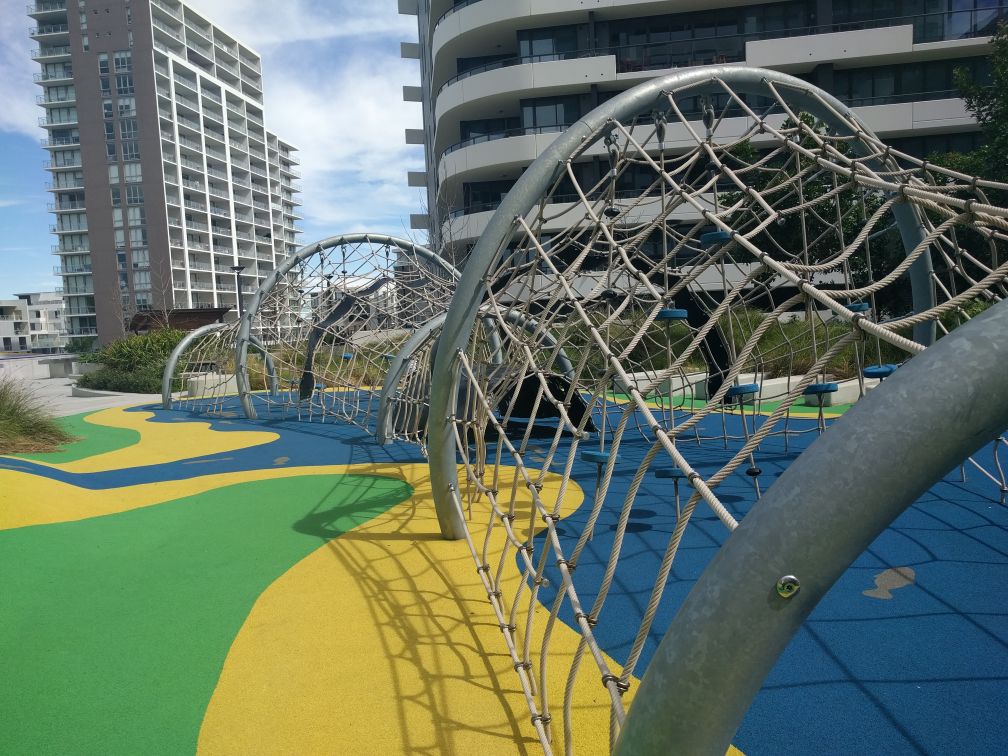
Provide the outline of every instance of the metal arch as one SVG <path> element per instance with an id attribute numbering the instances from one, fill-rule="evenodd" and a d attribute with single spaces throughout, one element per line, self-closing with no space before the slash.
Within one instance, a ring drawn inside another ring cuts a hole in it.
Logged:
<path id="1" fill-rule="evenodd" d="M 167 361 L 162 381 L 162 407 L 170 410 L 171 402 L 171 383 L 178 360 L 186 348 L 195 340 L 209 333 L 229 327 L 234 324 L 221 322 L 205 325 L 187 333 L 171 353 Z M 257 337 L 251 336 L 250 345 L 262 353 L 270 380 L 270 393 L 275 395 L 278 385 L 278 379 L 273 360 L 271 356 Z"/>
<path id="2" fill-rule="evenodd" d="M 440 348 L 434 362 L 428 442 L 432 490 L 442 535 L 448 539 L 463 539 L 466 526 L 452 500 L 452 491 L 458 489 L 456 458 L 450 418 L 455 388 L 452 364 L 458 352 L 467 346 L 485 293 L 484 279 L 505 241 L 513 235 L 515 218 L 528 214 L 556 177 L 570 155 L 592 137 L 601 138 L 600 129 L 609 119 L 623 120 L 644 110 L 667 90 L 688 86 L 697 94 L 720 91 L 716 81 L 723 80 L 742 93 L 765 94 L 767 82 L 789 87 L 795 103 L 841 133 L 857 137 L 854 145 L 861 144 L 860 135 L 873 136 L 871 130 L 860 124 L 848 107 L 830 95 L 801 80 L 779 72 L 748 67 L 708 66 L 678 72 L 643 83 L 600 105 L 560 135 L 521 176 L 491 218 L 471 252 L 447 314 Z M 930 258 L 926 253 L 909 269 L 916 312 L 934 305 Z M 924 238 L 921 221 L 915 209 L 905 205 L 894 215 L 908 253 Z M 933 323 L 915 327 L 914 338 L 925 345 L 933 341 Z M 849 118 L 859 127 L 856 133 L 844 119 Z M 809 94 L 813 91 L 822 102 Z"/>
<path id="3" fill-rule="evenodd" d="M 671 623 L 646 672 L 623 727 L 616 750 L 617 756 L 670 754 L 724 755 L 755 694 L 796 631 L 837 579 L 888 525 L 946 473 L 1008 427 L 1008 302 L 1003 301 L 964 324 L 904 365 L 885 383 L 862 398 L 787 469 L 747 515 L 702 574 Z M 777 594 L 776 582 L 785 575 L 797 576 L 801 589 L 786 599 Z M 925 401 L 940 392 L 943 402 Z M 912 443 L 912 454 L 901 453 Z"/>
<path id="4" fill-rule="evenodd" d="M 385 445 L 390 440 L 391 432 L 391 400 L 413 355 L 427 340 L 432 334 L 441 329 L 445 319 L 445 314 L 443 313 L 429 320 L 409 337 L 394 357 L 386 374 L 378 403 L 375 439 L 379 445 Z"/>
<path id="5" fill-rule="evenodd" d="M 443 313 L 430 320 L 410 336 L 393 359 L 385 379 L 379 399 L 376 428 L 376 440 L 379 445 L 385 445 L 390 439 L 391 401 L 413 354 L 419 349 L 434 332 L 442 329 L 447 313 Z M 516 311 L 510 310 L 506 313 L 506 321 L 521 327 L 530 332 L 534 332 L 539 329 L 539 323 L 535 319 L 527 317 Z M 564 375 L 573 380 L 575 371 L 573 365 L 565 351 L 561 345 L 557 355 L 558 366 Z M 490 319 L 486 318 L 495 365 L 500 363 L 500 339 Z M 544 332 L 544 344 L 550 348 L 556 347 L 558 342 L 551 332 Z"/>
<path id="6" fill-rule="evenodd" d="M 369 243 L 392 246 L 412 253 L 443 268 L 447 274 L 457 280 L 461 277 L 459 271 L 446 260 L 428 248 L 403 239 L 386 235 L 365 232 L 329 237 L 302 247 L 294 254 L 284 259 L 263 282 L 253 295 L 240 322 L 236 343 L 236 380 L 240 399 L 244 412 L 249 419 L 256 419 L 256 412 L 252 404 L 247 369 L 247 352 L 251 339 L 251 325 L 265 295 L 273 289 L 281 277 L 285 275 L 296 265 L 327 249 L 343 244 Z"/>
<path id="7" fill-rule="evenodd" d="M 162 383 L 162 409 L 171 409 L 171 384 L 178 360 L 183 352 L 192 342 L 205 335 L 225 328 L 232 324 L 220 322 L 202 326 L 186 334 L 169 355 L 163 374 Z"/>

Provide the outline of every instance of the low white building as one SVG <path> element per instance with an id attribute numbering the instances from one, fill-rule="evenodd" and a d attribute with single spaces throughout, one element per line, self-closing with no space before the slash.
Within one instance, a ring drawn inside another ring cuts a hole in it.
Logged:
<path id="1" fill-rule="evenodd" d="M 66 344 L 64 313 L 64 304 L 61 292 L 38 292 L 32 293 L 16 294 L 14 299 L 0 300 L 0 352 L 27 353 L 53 353 L 63 351 Z"/>

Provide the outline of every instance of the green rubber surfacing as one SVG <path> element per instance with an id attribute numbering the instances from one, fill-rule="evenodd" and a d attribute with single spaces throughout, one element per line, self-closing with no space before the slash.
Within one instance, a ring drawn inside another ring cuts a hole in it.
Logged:
<path id="1" fill-rule="evenodd" d="M 18 458 L 56 464 L 73 462 L 136 445 L 142 438 L 137 430 L 97 425 L 89 422 L 84 418 L 95 413 L 88 412 L 77 415 L 59 418 L 58 422 L 66 431 L 77 439 L 56 452 L 14 455 Z"/>
<path id="2" fill-rule="evenodd" d="M 404 481 L 368 475 L 316 475 L 243 483 L 153 506 L 97 518 L 0 532 L 0 659 L 4 660 L 0 690 L 0 754 L 121 754 L 194 753 L 202 720 L 230 647 L 258 596 L 276 579 L 323 544 L 407 499 L 413 491 Z"/>

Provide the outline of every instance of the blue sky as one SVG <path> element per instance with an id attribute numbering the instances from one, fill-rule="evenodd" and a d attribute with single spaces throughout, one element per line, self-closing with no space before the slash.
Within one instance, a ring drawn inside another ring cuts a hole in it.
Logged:
<path id="1" fill-rule="evenodd" d="M 409 213 L 422 211 L 420 190 L 406 187 L 406 171 L 423 169 L 422 151 L 404 144 L 404 129 L 421 127 L 419 105 L 401 102 L 402 85 L 419 83 L 418 63 L 399 58 L 399 42 L 416 40 L 416 17 L 397 15 L 395 0 L 189 0 L 188 4 L 262 54 L 268 128 L 301 149 L 304 227 L 301 243 L 343 232 L 372 231 L 416 238 L 409 230 Z M 47 156 L 38 141 L 46 135 L 36 124 L 43 111 L 34 102 L 41 89 L 31 81 L 39 66 L 29 58 L 32 41 L 26 34 L 31 21 L 24 13 L 25 0 L 0 0 L 0 169 L 0 300 L 16 293 L 49 289 L 60 284 L 52 272 L 59 259 L 49 253 L 56 239 L 48 230 L 54 217 L 44 209 L 52 197 L 43 189 L 49 175 L 40 167 Z"/>

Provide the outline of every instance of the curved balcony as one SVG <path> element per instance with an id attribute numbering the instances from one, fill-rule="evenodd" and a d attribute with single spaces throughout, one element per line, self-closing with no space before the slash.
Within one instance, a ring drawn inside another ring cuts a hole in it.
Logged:
<path id="1" fill-rule="evenodd" d="M 924 43 L 985 38 L 991 36 L 999 23 L 1008 19 L 1008 2 L 1000 2 L 994 7 L 877 18 L 815 26 L 800 26 L 770 31 L 739 33 L 708 38 L 681 40 L 620 48 L 601 47 L 593 51 L 565 52 L 563 56 L 584 57 L 611 54 L 618 55 L 620 71 L 656 70 L 708 63 L 747 60 L 746 45 L 753 42 L 765 42 L 787 59 L 787 51 L 772 42 L 783 38 L 806 37 L 878 30 L 881 38 L 894 27 L 907 27 L 907 47 Z M 432 39 L 433 86 L 440 89 L 460 78 L 488 68 L 482 67 L 471 72 L 455 73 L 456 59 L 493 50 L 504 38 L 510 43 L 517 29 L 539 26 L 536 17 L 558 24 L 557 14 L 571 13 L 571 20 L 583 21 L 584 3 L 579 0 L 558 0 L 534 9 L 528 0 L 510 2 L 475 0 L 449 9 L 437 20 Z M 640 5 L 640 16 L 669 12 L 655 3 L 621 3 L 611 0 L 598 5 L 619 5 L 622 17 L 636 5 Z M 862 56 L 874 53 L 862 51 L 859 38 L 846 54 Z M 514 59 L 488 65 L 515 65 Z M 811 42 L 803 47 L 815 49 L 819 43 Z"/>

